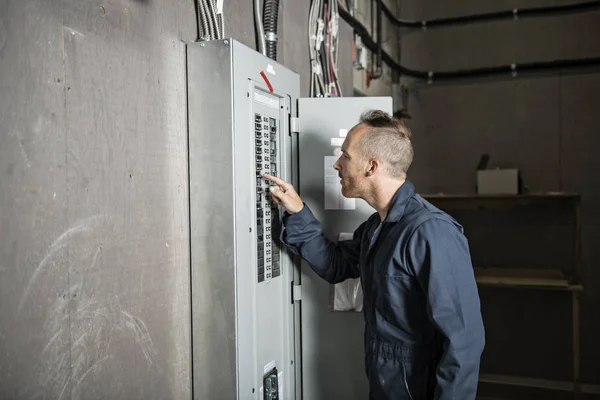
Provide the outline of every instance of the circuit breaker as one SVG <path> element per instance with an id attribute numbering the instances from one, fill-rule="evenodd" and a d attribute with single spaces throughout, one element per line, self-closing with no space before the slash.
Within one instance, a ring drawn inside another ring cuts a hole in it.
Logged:
<path id="1" fill-rule="evenodd" d="M 281 275 L 280 256 L 280 247 L 277 240 L 280 222 L 279 217 L 278 207 L 271 197 L 268 184 L 262 176 L 266 173 L 277 177 L 278 172 L 278 162 L 279 158 L 278 151 L 279 134 L 278 121 L 267 114 L 255 113 L 255 153 L 257 201 L 256 205 L 257 235 L 257 260 L 258 272 L 257 276 L 258 282 L 268 281 Z"/>
<path id="2" fill-rule="evenodd" d="M 279 245 L 281 211 L 270 196 L 269 183 L 262 177 L 266 173 L 291 181 L 292 177 L 293 155 L 290 121 L 296 117 L 300 83 L 299 75 L 232 39 L 189 44 L 187 50 L 188 86 L 190 204 L 193 384 L 194 398 L 201 399 L 291 400 L 297 398 L 299 369 L 296 362 L 299 345 L 299 305 L 293 299 L 296 272 L 291 257 Z"/>

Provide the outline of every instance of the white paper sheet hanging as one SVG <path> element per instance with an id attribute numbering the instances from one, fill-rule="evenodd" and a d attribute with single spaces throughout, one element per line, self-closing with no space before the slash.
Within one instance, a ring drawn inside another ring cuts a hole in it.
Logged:
<path id="1" fill-rule="evenodd" d="M 339 176 L 337 171 L 333 167 L 338 158 L 335 156 L 324 156 L 324 205 L 326 210 L 355 210 L 356 206 L 356 202 L 354 198 L 350 199 L 346 198 L 342 195 L 342 190 Z"/>
<path id="2" fill-rule="evenodd" d="M 363 294 L 360 279 L 348 279 L 340 283 L 334 284 L 333 305 L 333 311 L 347 311 L 362 312 L 363 308 Z M 352 240 L 354 235 L 349 232 L 341 232 L 338 236 L 338 241 Z"/>

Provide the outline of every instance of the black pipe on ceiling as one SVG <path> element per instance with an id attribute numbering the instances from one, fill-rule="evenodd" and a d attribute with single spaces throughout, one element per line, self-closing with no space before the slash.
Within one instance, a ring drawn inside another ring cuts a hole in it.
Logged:
<path id="1" fill-rule="evenodd" d="M 592 11 L 600 9 L 600 1 L 592 1 L 572 4 L 521 9 L 506 10 L 488 13 L 437 19 L 418 21 L 401 20 L 397 18 L 385 4 L 383 4 L 383 11 L 393 25 L 398 27 L 409 28 L 429 28 L 444 27 L 476 23 L 488 22 L 502 20 L 528 18 L 546 17 Z"/>
<path id="2" fill-rule="evenodd" d="M 380 48 L 370 35 L 366 27 L 353 17 L 350 14 L 346 9 L 340 6 L 339 11 L 340 16 L 348 23 L 361 38 L 364 45 L 372 52 L 376 53 L 380 51 L 383 62 L 388 65 L 391 69 L 396 71 L 403 75 L 423 80 L 433 81 L 434 80 L 442 80 L 446 81 L 460 79 L 495 76 L 515 76 L 521 72 L 540 72 L 552 70 L 557 70 L 565 68 L 583 68 L 600 67 L 600 57 L 577 59 L 566 59 L 550 61 L 515 64 L 449 71 L 425 71 L 410 69 L 403 66 L 397 62 L 384 50 Z"/>

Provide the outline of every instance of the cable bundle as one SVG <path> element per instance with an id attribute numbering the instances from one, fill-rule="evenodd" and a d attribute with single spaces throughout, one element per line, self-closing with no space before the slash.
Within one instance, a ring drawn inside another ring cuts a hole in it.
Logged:
<path id="1" fill-rule="evenodd" d="M 312 0 L 309 18 L 309 48 L 311 64 L 311 72 L 310 97 L 335 97 L 342 96 L 342 92 L 339 83 L 337 72 L 339 12 L 337 0 Z"/>
<path id="2" fill-rule="evenodd" d="M 222 12 L 217 12 L 217 0 L 194 0 L 196 8 L 198 24 L 198 40 L 203 41 L 222 39 L 224 35 L 224 18 Z M 222 3 L 220 7 L 222 8 Z"/>

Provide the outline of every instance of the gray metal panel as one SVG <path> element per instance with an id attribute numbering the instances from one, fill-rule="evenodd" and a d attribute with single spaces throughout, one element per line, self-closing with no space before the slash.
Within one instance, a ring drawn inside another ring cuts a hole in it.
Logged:
<path id="1" fill-rule="evenodd" d="M 268 114 L 279 120 L 281 130 L 280 175 L 289 176 L 290 165 L 289 154 L 285 151 L 291 102 L 297 100 L 299 89 L 299 76 L 236 41 L 226 40 L 188 45 L 188 52 L 192 258 L 192 284 L 194 396 L 199 399 L 210 398 L 258 398 L 266 365 L 273 361 L 284 377 L 285 398 L 291 398 L 295 389 L 294 374 L 294 307 L 291 303 L 292 262 L 282 256 L 281 275 L 268 282 L 257 283 L 256 248 L 256 177 L 254 157 L 254 113 Z M 261 90 L 263 95 L 276 100 L 273 106 L 255 102 L 254 90 Z M 260 72 L 265 72 L 274 89 L 270 92 Z"/>
<path id="2" fill-rule="evenodd" d="M 303 261 L 302 266 L 302 360 L 304 399 L 364 399 L 368 397 L 368 385 L 364 371 L 363 316 L 358 313 L 330 312 L 330 285 L 320 278 Z M 375 211 L 365 201 L 356 199 L 356 211 L 324 210 L 324 157 L 333 155 L 333 148 L 330 144 L 330 138 L 337 137 L 340 128 L 349 129 L 357 123 L 361 112 L 371 108 L 392 112 L 392 99 L 387 97 L 357 98 L 304 98 L 299 100 L 299 114 L 301 122 L 301 131 L 299 135 L 300 155 L 300 195 L 323 225 L 325 235 L 335 241 L 340 232 L 352 232 Z"/>
<path id="3" fill-rule="evenodd" d="M 185 398 L 190 396 L 190 329 L 188 197 L 186 179 L 187 156 L 186 151 L 185 47 L 178 40 L 177 4 L 117 1 L 100 5 L 72 0 L 63 2 L 66 128 L 66 167 L 68 214 L 68 228 L 72 230 L 68 244 L 68 278 L 70 283 L 71 397 L 91 399 L 120 398 Z"/>
<path id="4" fill-rule="evenodd" d="M 65 157 L 64 107 L 62 55 L 62 24 L 61 1 L 2 1 L 0 16 L 0 399 L 32 398 L 38 396 L 58 399 L 64 388 L 69 386 L 69 329 L 68 316 L 69 294 L 67 246 L 71 234 L 76 235 L 78 230 L 67 230 L 66 206 Z"/>
<path id="5" fill-rule="evenodd" d="M 190 178 L 190 206 L 191 230 L 193 362 L 194 399 L 220 398 L 234 398 L 237 391 L 236 348 L 236 326 L 234 216 L 233 155 L 232 70 L 230 48 L 219 43 L 209 43 L 205 48 L 195 44 L 188 46 L 188 90 Z M 206 101 L 208 93 L 212 94 L 211 101 Z M 211 127 L 209 133 L 205 127 Z"/>
<path id="6" fill-rule="evenodd" d="M 270 287 L 263 284 L 255 284 L 254 264 L 249 261 L 254 259 L 256 226 L 253 218 L 255 199 L 255 177 L 251 151 L 254 138 L 254 127 L 252 97 L 253 88 L 261 89 L 267 93 L 271 93 L 259 72 L 264 71 L 273 88 L 273 95 L 281 98 L 279 111 L 281 127 L 280 146 L 280 175 L 286 179 L 291 176 L 291 160 L 289 151 L 288 114 L 296 115 L 295 104 L 299 94 L 299 75 L 280 64 L 262 56 L 237 41 L 231 41 L 234 61 L 234 79 L 233 96 L 235 132 L 235 153 L 236 221 L 237 297 L 239 398 L 258 398 L 259 392 L 256 384 L 262 380 L 265 364 L 273 360 L 266 357 L 270 354 L 278 354 L 277 369 L 284 372 L 286 398 L 291 398 L 296 385 L 291 377 L 295 376 L 293 314 L 296 307 L 291 304 L 291 285 L 293 264 L 284 252 L 281 263 L 282 276 L 273 280 Z M 280 330 L 258 325 L 270 308 L 275 315 L 282 319 Z M 273 349 L 267 344 L 271 341 L 281 348 Z M 256 388 L 256 394 L 251 396 L 252 388 Z M 254 230 L 249 232 L 249 226 Z"/>

